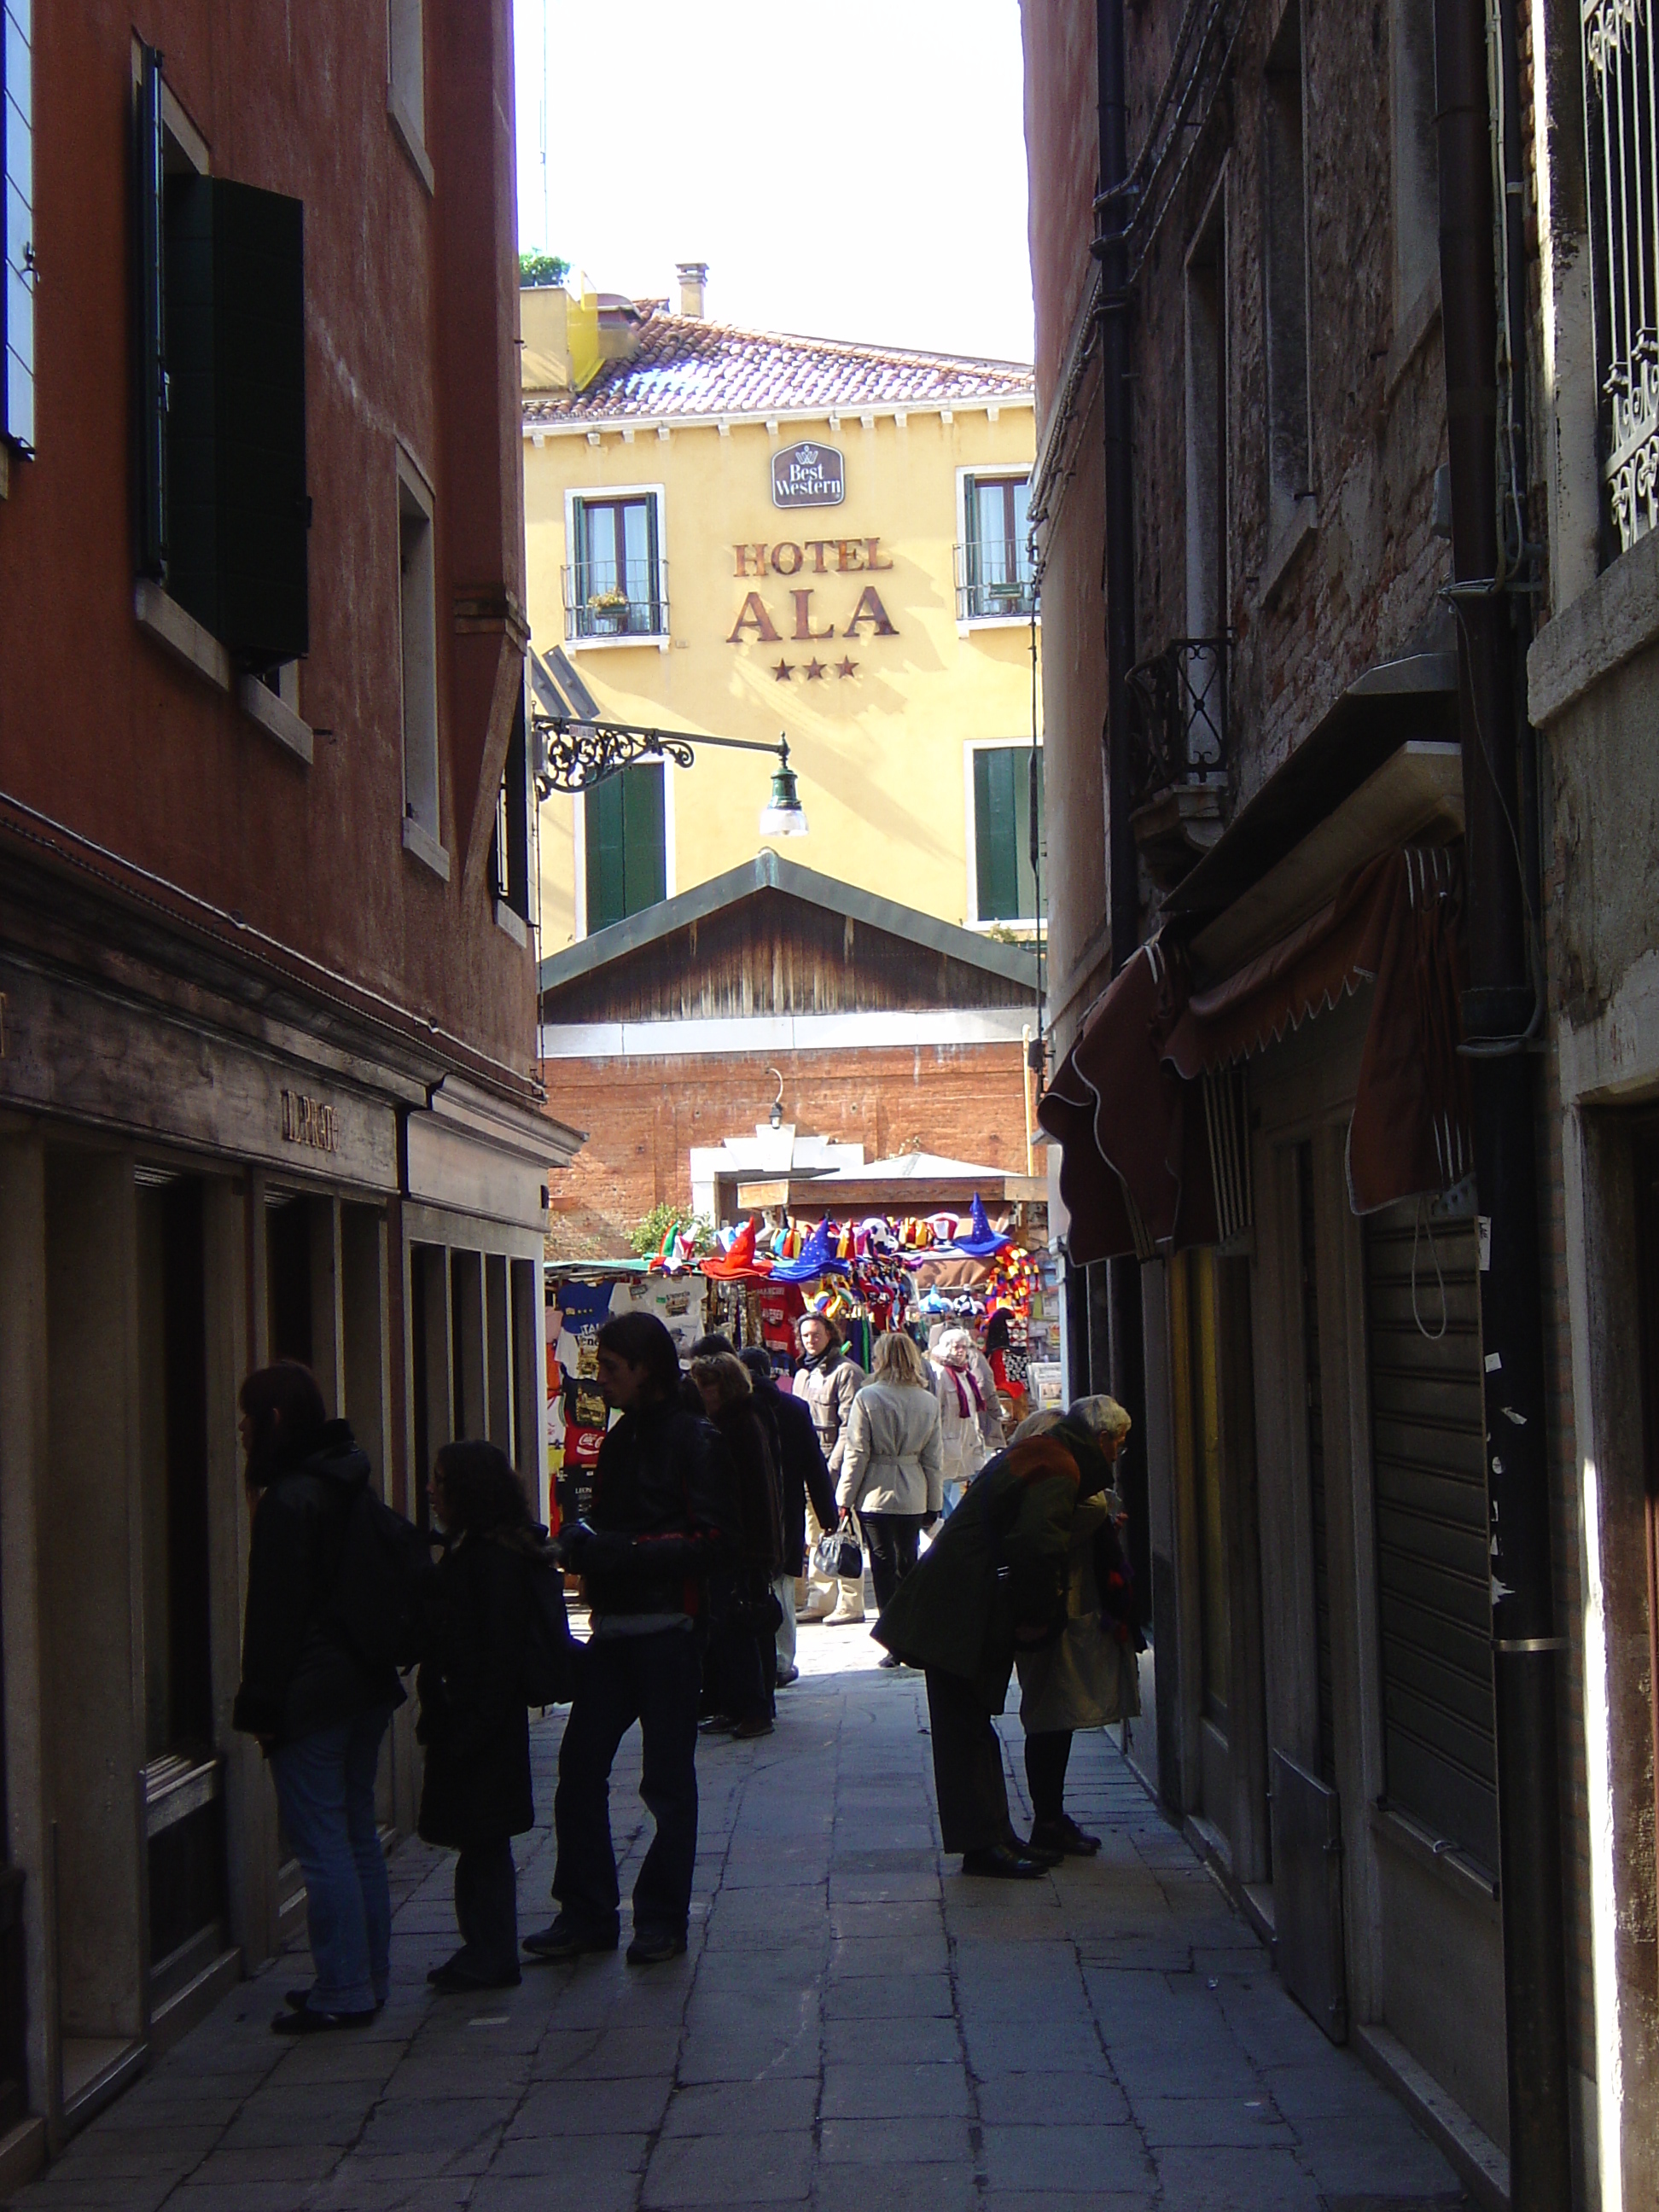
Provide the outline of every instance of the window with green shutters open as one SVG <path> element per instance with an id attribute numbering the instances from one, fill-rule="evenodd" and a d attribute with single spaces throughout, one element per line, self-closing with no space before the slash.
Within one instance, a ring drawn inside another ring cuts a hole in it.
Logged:
<path id="1" fill-rule="evenodd" d="M 662 901 L 666 896 L 666 865 L 665 769 L 659 763 L 629 768 L 585 792 L 586 930 L 589 935 Z"/>
<path id="2" fill-rule="evenodd" d="M 1044 843 L 1042 750 L 1025 745 L 975 745 L 970 751 L 972 826 L 971 922 L 1035 926 L 1038 917 L 1039 882 Z"/>
<path id="3" fill-rule="evenodd" d="M 143 49 L 135 88 L 134 155 L 136 280 L 137 565 L 246 670 L 259 673 L 304 655 L 309 648 L 302 204 L 293 198 L 205 173 L 168 122 L 161 54 Z"/>

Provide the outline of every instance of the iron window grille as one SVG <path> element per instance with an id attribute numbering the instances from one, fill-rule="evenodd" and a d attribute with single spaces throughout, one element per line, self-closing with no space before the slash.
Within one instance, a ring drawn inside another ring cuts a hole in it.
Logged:
<path id="1" fill-rule="evenodd" d="M 1659 159 L 1656 158 L 1656 91 L 1659 72 L 1650 0 L 1581 0 L 1582 53 L 1602 475 L 1609 503 L 1605 520 L 1616 532 L 1623 552 L 1659 525 Z"/>
<path id="2" fill-rule="evenodd" d="M 1177 639 L 1129 672 L 1128 681 L 1133 749 L 1132 798 L 1138 805 L 1162 791 L 1176 787 L 1225 788 L 1229 775 L 1227 690 L 1228 639 Z"/>

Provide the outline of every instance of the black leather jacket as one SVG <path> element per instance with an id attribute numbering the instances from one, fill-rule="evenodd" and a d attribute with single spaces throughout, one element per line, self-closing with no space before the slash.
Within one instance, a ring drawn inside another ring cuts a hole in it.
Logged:
<path id="1" fill-rule="evenodd" d="M 725 1559 L 734 1536 L 733 1474 L 726 1447 L 711 1425 L 665 1400 L 623 1418 L 601 1444 L 589 1521 L 594 1531 L 578 1563 L 593 1611 L 599 1614 L 680 1613 L 695 1617 L 702 1609 L 702 1586 L 711 1570 Z"/>

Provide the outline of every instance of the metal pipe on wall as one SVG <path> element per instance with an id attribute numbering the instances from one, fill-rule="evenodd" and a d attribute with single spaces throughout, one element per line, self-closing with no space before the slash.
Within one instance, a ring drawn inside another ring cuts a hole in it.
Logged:
<path id="1" fill-rule="evenodd" d="M 1452 513 L 1452 603 L 1458 619 L 1460 723 L 1467 828 L 1468 976 L 1462 1012 L 1473 1081 L 1476 1177 L 1482 1237 L 1480 1287 L 1507 2047 L 1512 2212 L 1563 2212 L 1571 2201 L 1557 1706 L 1557 1653 L 1552 1574 L 1533 1082 L 1527 1046 L 1539 1023 L 1528 861 L 1523 843 L 1520 647 L 1515 594 L 1504 589 L 1504 528 L 1499 471 L 1498 331 L 1513 310 L 1499 293 L 1492 90 L 1504 84 L 1501 33 L 1510 0 L 1499 0 L 1498 71 L 1489 80 L 1488 0 L 1435 0 L 1441 276 Z M 1501 432 L 1509 455 L 1522 417 L 1513 387 L 1522 371 L 1518 334 Z"/>
<path id="2" fill-rule="evenodd" d="M 1097 0 L 1099 195 L 1093 252 L 1101 269 L 1101 372 L 1104 441 L 1104 556 L 1108 678 L 1104 738 L 1109 872 L 1108 895 L 1114 973 L 1135 955 L 1140 935 L 1139 854 L 1131 823 L 1128 672 L 1135 658 L 1134 556 L 1131 438 L 1130 322 L 1127 230 L 1133 204 L 1129 196 L 1124 0 Z M 1148 1542 L 1146 1399 L 1141 1271 L 1138 1260 L 1128 1255 L 1108 1262 L 1110 1389 L 1135 1425 L 1120 1480 L 1130 1520 L 1131 1542 L 1143 1593 L 1158 1610 Z"/>

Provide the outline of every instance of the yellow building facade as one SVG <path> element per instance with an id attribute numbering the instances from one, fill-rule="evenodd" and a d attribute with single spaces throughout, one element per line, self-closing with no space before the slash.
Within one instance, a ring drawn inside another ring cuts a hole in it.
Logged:
<path id="1" fill-rule="evenodd" d="M 1041 817 L 1040 756 L 1033 770 L 1035 624 L 1025 547 L 1024 489 L 1034 447 L 1031 374 L 1028 367 L 736 330 L 703 314 L 702 270 L 682 269 L 680 311 L 580 291 L 528 289 L 522 295 L 528 587 L 537 687 L 544 709 L 773 744 L 786 733 L 809 830 L 778 848 L 819 872 L 954 923 L 1030 933 L 1038 903 L 1029 852 L 1032 805 Z M 543 953 L 754 858 L 772 764 L 758 756 L 707 749 L 693 766 L 635 769 L 599 794 L 548 799 L 539 817 Z"/>

